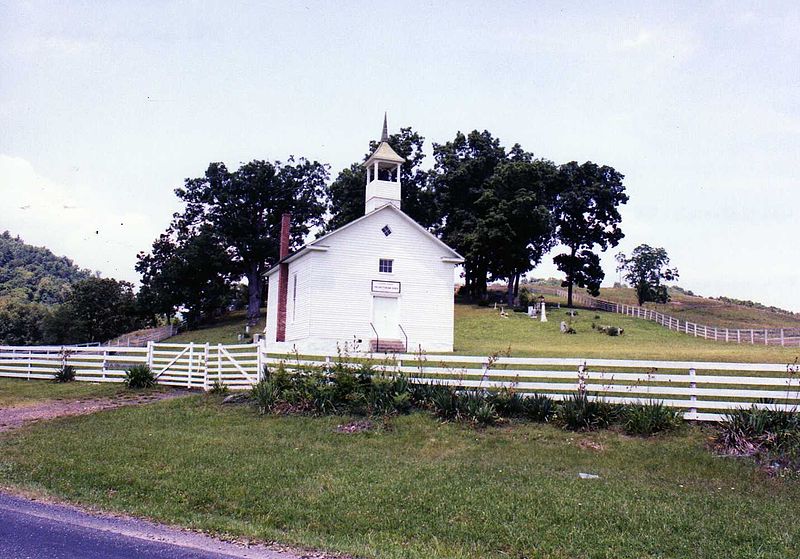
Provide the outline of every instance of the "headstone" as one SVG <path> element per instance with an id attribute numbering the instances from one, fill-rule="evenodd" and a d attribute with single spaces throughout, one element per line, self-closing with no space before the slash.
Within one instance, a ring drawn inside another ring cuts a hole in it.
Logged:
<path id="1" fill-rule="evenodd" d="M 561 321 L 560 324 L 560 331 L 562 334 L 567 332 L 568 330 L 568 326 L 566 322 L 565 321 Z"/>
<path id="2" fill-rule="evenodd" d="M 546 315 L 546 306 L 544 301 L 542 301 L 541 304 L 541 319 L 540 317 L 541 322 L 546 322 L 548 321 Z"/>
<path id="3" fill-rule="evenodd" d="M 527 313 L 529 317 L 534 318 L 536 315 L 536 307 L 532 305 L 530 305 L 529 304 Z"/>

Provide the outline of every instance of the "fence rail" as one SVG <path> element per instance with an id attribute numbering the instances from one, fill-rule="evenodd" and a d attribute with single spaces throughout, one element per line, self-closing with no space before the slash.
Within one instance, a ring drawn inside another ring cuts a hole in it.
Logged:
<path id="1" fill-rule="evenodd" d="M 785 347 L 800 347 L 800 328 L 766 328 L 762 329 L 742 328 L 734 328 L 706 325 L 685 321 L 657 311 L 640 306 L 618 303 L 573 293 L 573 301 L 579 305 L 589 308 L 601 310 L 652 321 L 669 329 L 692 336 L 714 341 L 731 343 L 761 345 L 779 345 Z M 567 297 L 567 291 L 562 289 L 536 286 L 537 291 L 553 294 L 560 297 Z"/>
<path id="2" fill-rule="evenodd" d="M 559 400 L 580 392 L 615 403 L 640 403 L 657 400 L 682 411 L 686 420 L 717 421 L 724 419 L 726 411 L 753 406 L 793 412 L 800 404 L 800 368 L 794 365 L 743 363 L 557 358 L 539 358 L 396 354 L 392 355 L 355 354 L 344 359 L 337 356 L 289 356 L 268 354 L 263 344 L 193 344 L 149 343 L 146 348 L 109 346 L 91 347 L 32 346 L 28 347 L 0 346 L 0 376 L 28 379 L 52 379 L 60 366 L 71 365 L 76 369 L 76 380 L 95 382 L 123 382 L 127 368 L 139 364 L 149 364 L 160 384 L 208 391 L 215 383 L 237 390 L 247 389 L 260 380 L 263 367 L 283 367 L 289 371 L 302 372 L 311 367 L 330 372 L 341 359 L 350 364 L 369 364 L 376 374 L 405 375 L 414 382 L 491 390 L 512 389 L 524 395 L 545 394 Z"/>

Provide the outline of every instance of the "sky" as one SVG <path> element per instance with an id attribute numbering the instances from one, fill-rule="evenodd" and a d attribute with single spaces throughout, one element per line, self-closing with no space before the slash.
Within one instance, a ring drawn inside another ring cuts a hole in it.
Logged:
<path id="1" fill-rule="evenodd" d="M 607 285 L 619 279 L 613 255 L 644 243 L 665 248 L 680 273 L 680 286 L 708 296 L 726 295 L 800 311 L 798 220 L 800 205 L 800 5 L 796 2 L 573 2 L 422 2 L 418 3 L 342 2 L 22 2 L 0 1 L 0 227 L 106 276 L 136 282 L 136 253 L 147 249 L 181 207 L 173 192 L 186 178 L 201 176 L 211 161 L 224 161 L 230 169 L 253 159 L 285 160 L 290 154 L 329 163 L 332 175 L 361 158 L 370 141 L 379 137 L 384 111 L 388 112 L 390 132 L 410 125 L 431 143 L 451 140 L 457 131 L 488 130 L 507 146 L 519 143 L 537 156 L 559 163 L 593 161 L 622 171 L 630 201 L 622 208 L 624 240 L 602 256 Z M 555 251 L 531 274 L 538 277 L 559 276 L 551 261 Z"/>

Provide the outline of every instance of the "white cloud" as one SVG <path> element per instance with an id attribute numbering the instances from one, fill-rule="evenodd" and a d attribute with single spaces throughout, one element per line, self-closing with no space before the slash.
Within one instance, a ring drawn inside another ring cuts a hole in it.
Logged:
<path id="1" fill-rule="evenodd" d="M 138 251 L 149 247 L 158 229 L 147 216 L 109 206 L 108 201 L 84 192 L 79 188 L 62 185 L 38 174 L 30 162 L 22 158 L 0 154 L 0 199 L 4 200 L 0 214 L 0 230 L 8 230 L 31 244 L 45 246 L 58 255 L 68 256 L 79 266 L 100 271 L 104 276 L 133 281 L 139 278 L 134 270 L 135 256 Z"/>

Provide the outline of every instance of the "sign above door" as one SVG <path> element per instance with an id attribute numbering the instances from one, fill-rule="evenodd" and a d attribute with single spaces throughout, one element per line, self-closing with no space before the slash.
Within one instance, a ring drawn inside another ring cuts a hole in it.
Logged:
<path id="1" fill-rule="evenodd" d="M 401 283 L 394 281 L 372 280 L 371 289 L 372 293 L 393 294 L 399 294 L 401 291 Z"/>

